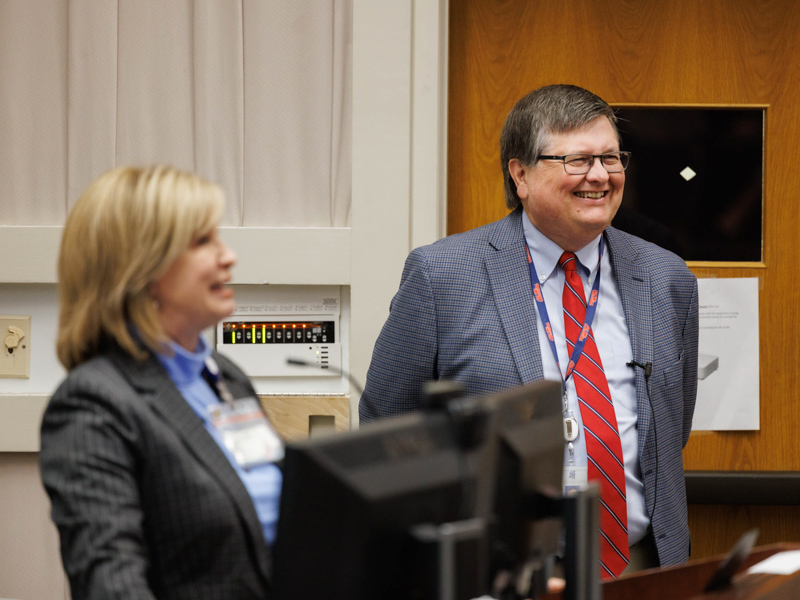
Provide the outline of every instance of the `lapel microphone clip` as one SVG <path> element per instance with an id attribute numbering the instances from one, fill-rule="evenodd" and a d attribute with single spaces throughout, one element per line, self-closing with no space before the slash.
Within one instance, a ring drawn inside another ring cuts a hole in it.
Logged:
<path id="1" fill-rule="evenodd" d="M 641 363 L 637 361 L 633 360 L 625 364 L 626 366 L 634 368 L 640 368 L 644 370 L 645 378 L 648 380 L 652 372 L 652 362 Z"/>

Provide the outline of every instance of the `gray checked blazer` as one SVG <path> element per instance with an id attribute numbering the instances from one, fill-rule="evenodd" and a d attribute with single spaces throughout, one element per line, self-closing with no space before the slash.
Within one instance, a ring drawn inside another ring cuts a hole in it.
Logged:
<path id="1" fill-rule="evenodd" d="M 362 422 L 420 409 L 422 383 L 433 379 L 461 381 L 469 394 L 486 394 L 544 378 L 536 324 L 537 316 L 525 253 L 521 208 L 499 221 L 415 250 L 408 257 L 390 315 L 376 343 L 364 393 L 372 404 L 361 400 L 360 415 Z M 640 363 L 652 362 L 652 374 L 647 382 L 642 369 L 636 369 L 639 456 L 646 502 L 662 567 L 686 561 L 690 551 L 682 452 L 689 436 L 697 391 L 698 297 L 696 280 L 680 258 L 659 247 L 610 227 L 605 232 L 610 259 L 619 288 L 634 357 Z"/>
<path id="2" fill-rule="evenodd" d="M 45 412 L 41 429 L 41 475 L 52 504 L 52 517 L 60 533 L 62 561 L 69 578 L 73 600 L 153 599 L 158 598 L 203 600 L 262 599 L 270 597 L 270 553 L 250 495 L 229 462 L 154 355 L 140 363 L 116 346 L 72 370 L 53 396 Z M 236 398 L 255 394 L 246 376 L 227 359 L 213 354 L 232 393 Z"/>

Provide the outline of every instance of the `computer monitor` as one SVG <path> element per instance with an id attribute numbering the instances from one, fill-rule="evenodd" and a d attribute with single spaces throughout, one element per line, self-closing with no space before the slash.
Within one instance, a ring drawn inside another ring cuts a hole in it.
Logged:
<path id="1" fill-rule="evenodd" d="M 518 567 L 527 561 L 543 560 L 558 551 L 561 541 L 561 505 L 564 446 L 561 389 L 561 382 L 542 381 L 487 397 L 484 402 L 492 417 L 487 443 L 495 445 L 492 476 L 494 493 L 492 509 L 495 525 L 493 542 L 496 558 L 506 557 L 511 564 Z"/>
<path id="2" fill-rule="evenodd" d="M 561 437 L 549 452 L 541 449 L 552 442 L 549 428 L 561 434 L 560 384 L 541 382 L 489 397 L 450 401 L 451 410 L 415 413 L 371 424 L 353 432 L 288 444 L 284 461 L 284 479 L 273 566 L 275 599 L 289 600 L 325 597 L 353 600 L 408 598 L 417 576 L 418 547 L 409 532 L 417 525 L 461 522 L 475 517 L 496 518 L 506 545 L 516 551 L 525 545 L 512 530 L 528 517 L 516 509 L 512 496 L 519 500 L 532 490 L 560 488 L 563 442 Z M 463 423 L 482 434 L 463 437 Z M 555 460 L 557 467 L 539 464 Z"/>

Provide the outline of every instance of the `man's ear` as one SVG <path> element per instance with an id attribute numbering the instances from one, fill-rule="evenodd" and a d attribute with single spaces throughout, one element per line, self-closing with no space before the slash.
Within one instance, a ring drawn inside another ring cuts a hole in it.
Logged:
<path id="1" fill-rule="evenodd" d="M 528 178 L 525 176 L 529 174 L 530 168 L 523 165 L 519 159 L 513 158 L 509 160 L 508 167 L 509 173 L 516 185 L 517 194 L 520 199 L 526 199 L 529 193 L 528 186 Z"/>

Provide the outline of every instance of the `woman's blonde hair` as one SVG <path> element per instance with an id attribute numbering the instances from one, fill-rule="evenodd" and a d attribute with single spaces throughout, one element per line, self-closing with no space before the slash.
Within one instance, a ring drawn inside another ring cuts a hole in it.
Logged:
<path id="1" fill-rule="evenodd" d="M 140 343 L 155 351 L 161 350 L 167 338 L 158 316 L 157 307 L 150 293 L 150 284 L 159 279 L 195 239 L 211 231 L 221 218 L 225 198 L 220 188 L 194 175 L 165 165 L 147 168 L 115 168 L 95 180 L 77 201 L 68 218 L 63 233 L 58 264 L 60 308 L 57 354 L 61 363 L 69 370 L 97 354 L 103 344 L 113 340 L 134 357 L 142 360 L 147 354 Z"/>

